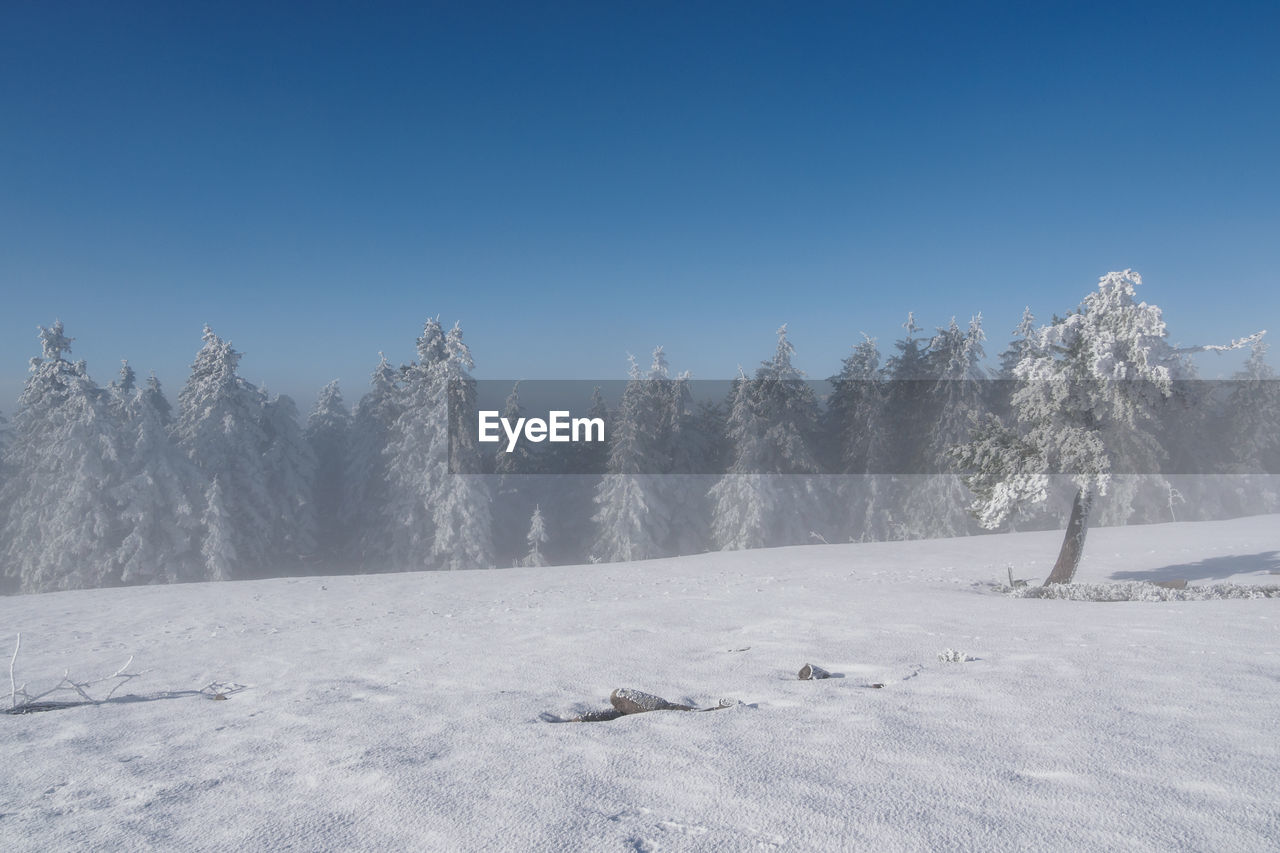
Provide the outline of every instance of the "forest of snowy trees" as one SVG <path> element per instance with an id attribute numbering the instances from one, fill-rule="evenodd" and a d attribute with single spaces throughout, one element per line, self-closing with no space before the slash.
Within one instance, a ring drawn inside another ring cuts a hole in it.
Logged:
<path id="1" fill-rule="evenodd" d="M 1260 334 L 1232 344 L 1252 347 L 1248 361 L 1232 383 L 1175 383 L 1197 377 L 1188 350 L 1171 347 L 1159 310 L 1133 298 L 1137 275 L 1108 275 L 1080 307 L 1039 327 L 1028 310 L 993 367 L 986 358 L 981 317 L 925 331 L 911 314 L 886 358 L 871 338 L 861 340 L 826 384 L 805 381 L 784 326 L 771 356 L 732 382 L 721 399 L 696 399 L 689 375 L 673 373 L 659 347 L 647 369 L 634 362 L 618 400 L 586 393 L 580 407 L 607 422 L 607 444 L 484 446 L 475 441 L 473 360 L 460 329 L 426 321 L 411 364 L 377 363 L 364 396 L 349 410 L 336 381 L 323 388 L 305 421 L 289 396 L 271 396 L 238 375 L 241 354 L 209 328 L 173 405 L 154 377 L 140 384 L 128 364 L 104 388 L 70 355 L 72 340 L 59 322 L 39 331 L 40 348 L 11 421 L 0 419 L 0 590 L 11 593 L 134 584 L 314 574 L 604 562 L 780 545 L 966 535 L 982 531 L 1060 527 L 1084 494 L 1102 525 L 1221 517 L 1278 510 L 1280 399 Z M 1099 397 L 1089 382 L 1143 381 L 1146 397 Z M 522 412 L 519 385 L 507 396 L 505 416 Z"/>

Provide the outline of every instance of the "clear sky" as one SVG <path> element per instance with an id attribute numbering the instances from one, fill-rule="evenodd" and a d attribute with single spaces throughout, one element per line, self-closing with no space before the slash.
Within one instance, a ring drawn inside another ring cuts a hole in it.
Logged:
<path id="1" fill-rule="evenodd" d="M 207 322 L 244 352 L 243 375 L 297 396 L 305 410 L 322 382 L 339 377 L 350 403 L 363 391 L 379 350 L 405 362 L 426 316 L 462 322 L 481 377 L 578 378 L 622 375 L 626 354 L 665 344 L 673 367 L 720 379 L 771 354 L 775 327 L 787 321 L 804 370 L 826 377 L 866 330 L 887 350 L 909 308 L 927 327 L 985 312 L 991 355 L 1001 350 L 1025 304 L 1042 318 L 1071 309 L 1108 269 L 1136 268 L 1180 343 L 1218 342 L 1268 327 L 1280 338 L 1280 4 L 1075 3 L 442 3 L 372 4 L 12 2 L 4 3 L 0 47 L 0 407 L 11 412 L 41 325 L 60 317 L 100 383 L 127 357 L 142 376 L 154 368 L 175 396 Z"/>

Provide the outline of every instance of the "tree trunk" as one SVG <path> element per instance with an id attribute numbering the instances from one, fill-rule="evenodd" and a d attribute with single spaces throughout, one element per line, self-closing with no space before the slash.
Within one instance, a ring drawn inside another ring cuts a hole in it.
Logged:
<path id="1" fill-rule="evenodd" d="M 1051 573 L 1044 585 L 1071 583 L 1078 566 L 1082 555 L 1087 532 L 1088 518 L 1093 500 L 1092 489 L 1080 489 L 1075 496 L 1069 521 L 1059 555 Z"/>

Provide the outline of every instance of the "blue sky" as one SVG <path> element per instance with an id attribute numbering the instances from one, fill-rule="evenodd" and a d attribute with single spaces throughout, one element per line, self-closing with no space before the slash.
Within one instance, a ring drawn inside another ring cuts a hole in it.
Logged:
<path id="1" fill-rule="evenodd" d="M 425 317 L 462 322 L 481 377 L 580 378 L 622 375 L 626 354 L 666 345 L 673 367 L 720 379 L 771 354 L 775 327 L 788 322 L 802 368 L 826 377 L 865 330 L 888 348 L 909 308 L 928 327 L 983 311 L 994 355 L 1028 303 L 1041 318 L 1071 309 L 1108 269 L 1136 268 L 1181 343 L 1216 342 L 1280 324 L 1280 58 L 1280 6 L 1032 3 L 586 3 L 512 9 L 510 3 L 384 4 L 376 14 L 353 4 L 7 4 L 0 42 L 0 407 L 10 412 L 36 345 L 35 327 L 61 317 L 97 380 L 105 383 L 125 356 L 142 375 L 154 368 L 175 396 L 207 322 L 244 352 L 243 374 L 309 404 L 322 382 L 338 376 L 351 402 L 362 392 L 379 350 L 406 361 Z"/>

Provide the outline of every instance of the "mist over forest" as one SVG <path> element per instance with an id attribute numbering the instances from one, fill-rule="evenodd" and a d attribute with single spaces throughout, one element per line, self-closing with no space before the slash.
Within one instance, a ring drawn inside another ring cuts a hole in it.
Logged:
<path id="1" fill-rule="evenodd" d="M 59 321 L 44 329 L 16 413 L 1 425 L 0 552 L 5 592 L 298 575 L 595 563 L 794 544 L 930 538 L 1061 527 L 1077 496 L 1088 493 L 1096 525 L 1233 517 L 1280 510 L 1277 383 L 1260 333 L 1215 346 L 1173 347 L 1158 308 L 1136 301 L 1137 274 L 1128 271 L 1105 276 L 1079 306 L 1040 324 L 1029 312 L 993 357 L 980 316 L 926 330 L 910 314 L 900 337 L 884 346 L 865 336 L 822 383 L 793 366 L 795 349 L 784 325 L 756 369 L 696 394 L 693 378 L 672 368 L 661 346 L 607 392 L 586 382 L 573 386 L 575 412 L 605 422 L 606 442 L 480 444 L 474 427 L 479 398 L 496 399 L 492 382 L 478 384 L 462 328 L 426 320 L 412 363 L 395 365 L 382 358 L 352 406 L 335 380 L 303 409 L 289 395 L 272 395 L 242 377 L 241 353 L 207 326 L 184 385 L 173 398 L 154 376 L 141 381 L 127 363 L 104 385 L 72 353 L 72 339 Z M 1249 358 L 1230 382 L 1198 382 L 1194 353 L 1246 349 Z M 500 408 L 513 421 L 530 413 L 516 383 Z"/>

